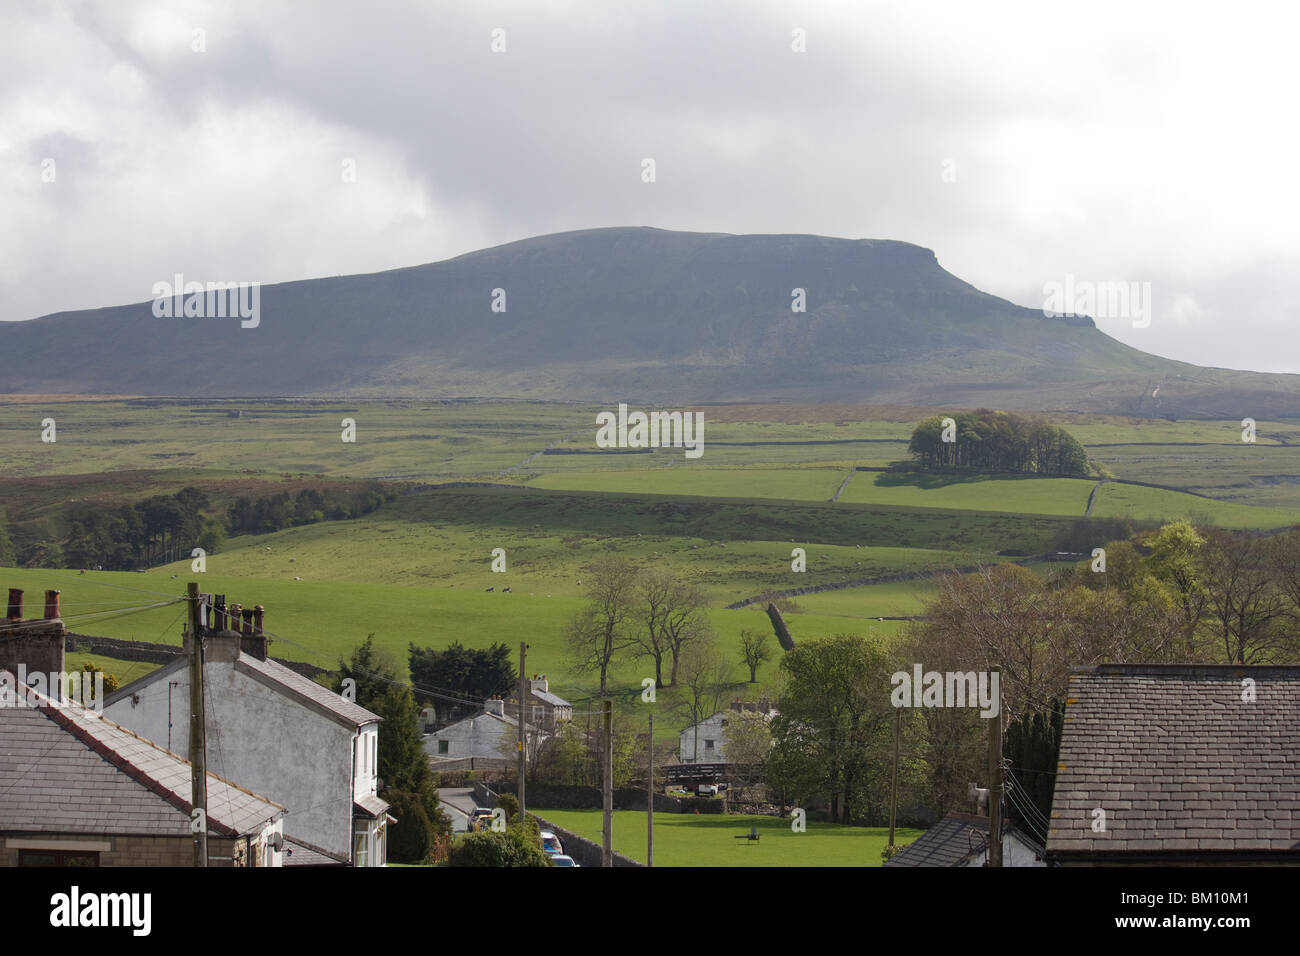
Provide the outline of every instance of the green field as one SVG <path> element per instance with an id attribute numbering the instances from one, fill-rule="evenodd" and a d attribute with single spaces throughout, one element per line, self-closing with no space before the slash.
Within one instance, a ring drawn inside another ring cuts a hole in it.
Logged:
<path id="1" fill-rule="evenodd" d="M 1246 529 L 1270 529 L 1284 527 L 1300 522 L 1300 510 L 1261 507 L 1194 496 L 1169 490 L 1108 482 L 1102 485 L 1094 504 L 1093 515 L 1100 517 L 1123 517 L 1166 521 L 1185 518 L 1197 524 Z"/>
<path id="2" fill-rule="evenodd" d="M 793 833 L 790 820 L 767 816 L 743 815 L 706 815 L 657 813 L 654 820 L 655 866 L 682 867 L 733 866 L 744 867 L 881 866 L 880 852 L 888 842 L 888 828 L 861 828 L 809 821 L 805 832 Z M 613 850 L 644 863 L 647 849 L 647 822 L 645 812 L 615 811 L 613 817 Z M 539 817 L 600 843 L 603 814 L 597 810 L 552 810 L 531 808 Z M 896 830 L 895 843 L 906 846 L 924 831 L 900 828 Z M 735 838 L 748 832 L 756 826 L 760 837 L 757 842 Z"/>
<path id="3" fill-rule="evenodd" d="M 1083 516 L 1095 481 L 1069 478 L 989 478 L 981 476 L 954 476 L 919 473 L 891 473 L 857 472 L 840 498 L 841 502 L 1031 514 Z"/>

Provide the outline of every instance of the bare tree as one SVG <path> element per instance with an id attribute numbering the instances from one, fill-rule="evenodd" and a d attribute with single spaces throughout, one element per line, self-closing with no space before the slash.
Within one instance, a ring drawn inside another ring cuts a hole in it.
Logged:
<path id="1" fill-rule="evenodd" d="M 648 657 L 653 661 L 655 670 L 654 676 L 656 689 L 665 688 L 662 671 L 664 657 L 670 653 L 669 635 L 664 626 L 673 611 L 681 583 L 669 572 L 657 569 L 649 569 L 640 576 L 636 589 L 640 605 L 640 623 L 635 632 L 640 657 Z"/>
<path id="2" fill-rule="evenodd" d="M 590 602 L 568 624 L 565 635 L 566 642 L 575 672 L 599 674 L 599 697 L 607 697 L 609 671 L 619 653 L 636 643 L 636 636 L 632 631 L 637 568 L 621 558 L 605 558 L 588 568 L 587 596 Z"/>
<path id="3" fill-rule="evenodd" d="M 771 658 L 771 648 L 766 643 L 768 635 L 762 632 L 746 629 L 742 629 L 740 636 L 741 641 L 740 650 L 742 662 L 748 667 L 750 674 L 750 683 L 757 683 L 756 673 L 759 666 Z"/>
<path id="4" fill-rule="evenodd" d="M 1203 552 L 1209 618 L 1222 645 L 1225 662 L 1239 664 L 1273 663 L 1275 654 L 1286 646 L 1289 637 L 1281 626 L 1287 612 L 1287 601 L 1273 579 L 1259 547 L 1249 538 L 1217 531 L 1209 534 Z"/>
<path id="5" fill-rule="evenodd" d="M 709 640 L 714 634 L 705 611 L 706 601 L 702 592 L 688 581 L 676 577 L 666 598 L 661 618 L 662 642 L 672 657 L 669 685 L 676 686 L 684 652 L 692 643 Z"/>

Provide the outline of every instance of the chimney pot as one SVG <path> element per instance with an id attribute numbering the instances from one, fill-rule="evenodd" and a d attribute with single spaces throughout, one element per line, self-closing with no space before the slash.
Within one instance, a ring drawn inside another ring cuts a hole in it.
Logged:
<path id="1" fill-rule="evenodd" d="M 45 590 L 45 605 L 44 620 L 56 620 L 61 618 L 60 607 L 60 596 L 61 592 L 58 590 Z"/>
<path id="2" fill-rule="evenodd" d="M 263 624 L 265 608 L 261 605 L 256 605 L 253 611 L 253 620 L 254 634 L 259 636 L 263 634 Z"/>
<path id="3" fill-rule="evenodd" d="M 22 607 L 23 589 L 9 588 L 8 599 L 7 618 L 11 621 L 20 621 L 22 618 Z"/>
<path id="4" fill-rule="evenodd" d="M 227 614 L 228 612 L 229 629 L 238 632 L 240 628 L 242 605 L 235 603 L 228 604 Z"/>

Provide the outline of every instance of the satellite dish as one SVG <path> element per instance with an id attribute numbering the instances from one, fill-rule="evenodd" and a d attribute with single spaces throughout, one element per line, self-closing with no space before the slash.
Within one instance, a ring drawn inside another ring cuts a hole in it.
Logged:
<path id="1" fill-rule="evenodd" d="M 277 832 L 272 835 L 270 841 L 270 845 L 273 850 L 277 852 L 283 852 L 284 838 L 283 833 Z"/>

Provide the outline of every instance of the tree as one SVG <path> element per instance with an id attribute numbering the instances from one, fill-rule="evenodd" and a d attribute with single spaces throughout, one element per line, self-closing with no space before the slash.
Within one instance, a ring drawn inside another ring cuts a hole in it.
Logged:
<path id="1" fill-rule="evenodd" d="M 767 634 L 747 629 L 742 629 L 740 637 L 742 646 L 740 650 L 742 662 L 748 667 L 750 674 L 750 683 L 757 683 L 757 669 L 764 662 L 770 659 L 772 653 L 770 647 L 766 646 Z"/>
<path id="2" fill-rule="evenodd" d="M 807 792 L 810 786 L 830 797 L 832 816 L 846 824 L 879 817 L 887 801 L 889 754 L 892 747 L 893 708 L 890 704 L 890 673 L 886 655 L 876 642 L 854 635 L 842 634 L 802 644 L 783 656 L 781 666 L 791 677 L 772 724 L 778 768 L 793 767 L 790 782 Z"/>
<path id="3" fill-rule="evenodd" d="M 1186 656 L 1189 661 L 1195 660 L 1196 631 L 1206 613 L 1208 596 L 1205 588 L 1201 552 L 1206 540 L 1185 519 L 1165 524 L 1147 543 L 1150 553 L 1145 562 L 1150 573 L 1155 579 L 1168 587 L 1179 615 Z M 1126 582 L 1121 580 L 1116 582 L 1123 588 Z M 1107 556 L 1109 566 L 1110 554 L 1108 549 Z"/>
<path id="4" fill-rule="evenodd" d="M 542 847 L 535 829 L 531 830 L 516 823 L 504 831 L 482 830 L 469 834 L 452 844 L 448 858 L 448 865 L 454 867 L 547 867 L 552 865 L 549 856 Z"/>
<path id="5" fill-rule="evenodd" d="M 1221 644 L 1224 663 L 1247 664 L 1277 663 L 1279 658 L 1294 652 L 1295 636 L 1283 627 L 1287 606 L 1286 599 L 1274 580 L 1262 551 L 1251 539 L 1217 531 L 1209 534 L 1204 550 L 1204 581 L 1208 616 L 1214 628 L 1216 643 Z"/>
<path id="6" fill-rule="evenodd" d="M 398 820 L 397 824 L 389 829 L 388 857 L 392 862 L 413 864 L 427 861 L 436 833 L 435 824 L 429 818 L 423 798 L 418 794 L 391 789 L 385 791 L 384 798 L 391 806 L 393 815 Z"/>
<path id="7" fill-rule="evenodd" d="M 441 651 L 431 647 L 418 648 L 412 643 L 408 647 L 410 673 L 417 693 L 423 699 L 431 698 L 441 720 L 451 719 L 457 713 L 477 708 L 477 703 L 510 692 L 517 684 L 517 672 L 508 646 L 500 641 L 482 649 L 467 649 L 456 640 Z M 463 697 L 476 703 L 472 705 L 455 704 L 433 694 L 437 693 Z"/>
<path id="8" fill-rule="evenodd" d="M 620 652 L 635 644 L 636 638 L 632 631 L 634 591 L 638 569 L 624 559 L 606 557 L 586 570 L 590 583 L 586 586 L 589 603 L 569 622 L 565 636 L 570 658 L 577 672 L 599 674 L 599 697 L 607 697 L 609 671 Z"/>
<path id="9" fill-rule="evenodd" d="M 753 711 L 743 710 L 729 713 L 723 729 L 723 744 L 726 758 L 742 788 L 756 785 L 761 778 L 764 766 L 772 749 L 772 738 L 768 715 Z"/>
<path id="10" fill-rule="evenodd" d="M 677 583 L 670 572 L 657 569 L 649 569 L 641 573 L 636 589 L 641 605 L 641 623 L 634 633 L 637 635 L 635 639 L 640 648 L 639 656 L 649 657 L 654 663 L 656 688 L 661 689 L 665 686 L 663 679 L 663 660 L 669 649 L 664 623 L 671 609 Z"/>
<path id="11" fill-rule="evenodd" d="M 593 764 L 592 753 L 587 744 L 585 732 L 572 721 L 564 721 L 540 749 L 534 778 L 538 783 L 565 785 L 591 785 L 593 780 Z"/>

